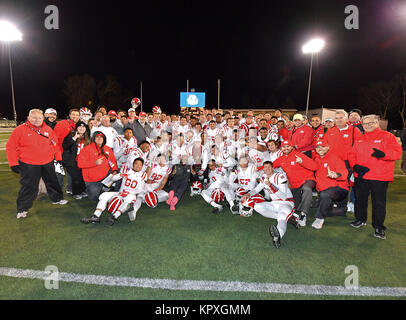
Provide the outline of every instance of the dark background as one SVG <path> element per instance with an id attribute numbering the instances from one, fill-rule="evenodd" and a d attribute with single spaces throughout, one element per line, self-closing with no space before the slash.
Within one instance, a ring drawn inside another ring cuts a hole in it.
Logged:
<path id="1" fill-rule="evenodd" d="M 89 73 L 99 81 L 109 74 L 115 75 L 123 88 L 139 96 L 139 81 L 143 81 L 144 90 L 143 94 L 144 110 L 149 112 L 154 105 L 159 105 L 166 111 L 177 112 L 179 107 L 179 91 L 186 91 L 186 79 L 190 79 L 190 87 L 207 93 L 206 102 L 207 107 L 217 107 L 217 78 L 222 80 L 221 107 L 274 107 L 291 104 L 301 111 L 305 108 L 310 57 L 301 53 L 301 46 L 314 35 L 322 36 L 328 43 L 314 64 L 310 107 L 353 108 L 359 105 L 358 89 L 374 81 L 387 80 L 406 68 L 406 2 L 394 0 L 337 1 L 333 0 L 311 1 L 215 1 L 134 1 L 18 0 L 8 1 L 0 0 L 0 17 L 14 22 L 23 33 L 23 42 L 12 44 L 12 54 L 17 110 L 19 119 L 25 118 L 30 107 L 55 107 L 63 118 L 69 108 L 62 92 L 65 79 L 71 75 Z M 6 50 L 3 44 L 0 48 L 0 114 L 12 119 L 10 80 Z M 345 5 L 356 4 L 360 12 L 360 30 L 345 30 Z M 60 18 L 60 30 L 45 30 L 45 7 L 50 4 L 58 5 Z"/>

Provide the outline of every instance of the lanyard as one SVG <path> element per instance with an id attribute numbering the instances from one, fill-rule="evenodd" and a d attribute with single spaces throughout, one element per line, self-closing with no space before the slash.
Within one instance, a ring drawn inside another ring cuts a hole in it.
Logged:
<path id="1" fill-rule="evenodd" d="M 33 131 L 40 135 L 41 136 L 47 139 L 49 139 L 52 144 L 52 145 L 56 146 L 56 145 L 55 141 L 48 136 L 45 135 L 41 133 L 41 129 L 39 129 L 37 130 L 26 122 L 25 124 L 24 122 L 25 125 Z"/>

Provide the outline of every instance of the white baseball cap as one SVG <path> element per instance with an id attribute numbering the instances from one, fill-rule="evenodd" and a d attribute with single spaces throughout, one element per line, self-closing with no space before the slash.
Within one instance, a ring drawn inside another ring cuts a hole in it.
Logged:
<path id="1" fill-rule="evenodd" d="M 128 111 L 129 112 L 133 111 L 134 113 L 136 111 L 135 108 L 129 108 Z"/>
<path id="2" fill-rule="evenodd" d="M 57 111 L 56 110 L 52 108 L 49 108 L 45 110 L 45 114 L 49 114 L 53 113 L 57 114 Z"/>

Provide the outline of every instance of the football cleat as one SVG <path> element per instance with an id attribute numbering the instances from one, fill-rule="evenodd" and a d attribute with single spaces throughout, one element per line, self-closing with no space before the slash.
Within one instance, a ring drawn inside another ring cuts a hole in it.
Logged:
<path id="1" fill-rule="evenodd" d="M 281 246 L 281 239 L 279 231 L 275 225 L 271 225 L 269 229 L 269 231 L 273 241 L 273 245 L 277 248 L 280 248 Z"/>
<path id="2" fill-rule="evenodd" d="M 295 214 L 294 214 L 289 218 L 288 223 L 292 225 L 297 229 L 299 229 L 300 226 L 299 225 L 298 221 L 299 217 Z"/>
<path id="3" fill-rule="evenodd" d="M 299 218 L 298 223 L 300 227 L 304 227 L 306 226 L 306 222 L 307 218 L 305 214 L 301 214 Z"/>
<path id="4" fill-rule="evenodd" d="M 107 222 L 110 226 L 115 225 L 113 224 L 119 220 L 117 219 L 112 215 L 110 215 L 107 220 Z"/>
<path id="5" fill-rule="evenodd" d="M 217 214 L 223 210 L 223 208 L 221 205 L 218 209 L 218 207 L 213 208 L 212 212 L 213 214 Z"/>
<path id="6" fill-rule="evenodd" d="M 317 229 L 321 229 L 323 225 L 324 221 L 324 219 L 322 219 L 316 218 L 312 225 L 313 228 Z"/>
<path id="7" fill-rule="evenodd" d="M 132 210 L 128 212 L 129 219 L 130 221 L 134 221 L 136 218 L 136 213 L 138 213 L 134 210 Z"/>
<path id="8" fill-rule="evenodd" d="M 95 224 L 96 223 L 100 223 L 100 217 L 98 217 L 94 215 L 93 215 L 89 218 L 84 218 L 80 219 L 80 222 L 87 224 L 91 223 Z"/>
<path id="9" fill-rule="evenodd" d="M 236 204 L 233 204 L 235 205 L 230 208 L 230 209 L 233 214 L 238 215 L 239 213 L 239 206 L 236 202 Z"/>
<path id="10" fill-rule="evenodd" d="M 61 200 L 57 202 L 52 202 L 52 204 L 64 205 L 68 203 L 68 201 L 64 199 Z"/>

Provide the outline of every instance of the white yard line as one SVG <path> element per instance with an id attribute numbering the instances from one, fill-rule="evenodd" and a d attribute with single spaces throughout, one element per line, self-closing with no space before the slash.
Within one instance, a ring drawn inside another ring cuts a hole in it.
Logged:
<path id="1" fill-rule="evenodd" d="M 145 278 L 121 277 L 98 275 L 91 275 L 59 272 L 59 281 L 109 286 L 145 288 L 176 290 L 236 292 L 252 292 L 273 293 L 294 294 L 317 295 L 348 296 L 368 296 L 379 297 L 383 296 L 402 297 L 406 297 L 406 288 L 398 287 L 360 287 L 357 289 L 347 289 L 342 286 L 304 285 L 296 284 L 298 285 L 271 283 L 239 282 L 240 281 L 208 281 L 186 280 L 155 279 Z M 34 279 L 40 279 L 44 280 L 52 274 L 49 272 L 39 270 L 21 269 L 0 267 L 0 276 Z"/>

